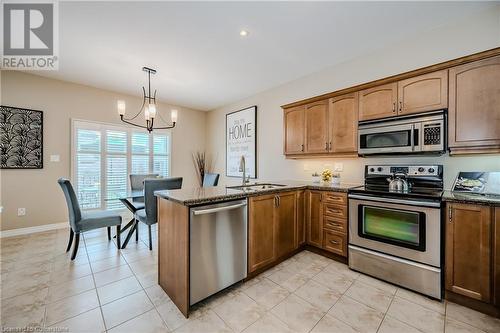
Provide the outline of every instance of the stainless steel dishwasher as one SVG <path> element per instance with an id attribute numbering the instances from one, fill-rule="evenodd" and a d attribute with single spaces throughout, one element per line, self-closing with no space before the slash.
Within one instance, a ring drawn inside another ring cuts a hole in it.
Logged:
<path id="1" fill-rule="evenodd" d="M 247 199 L 196 207 L 190 209 L 190 306 L 247 277 Z"/>

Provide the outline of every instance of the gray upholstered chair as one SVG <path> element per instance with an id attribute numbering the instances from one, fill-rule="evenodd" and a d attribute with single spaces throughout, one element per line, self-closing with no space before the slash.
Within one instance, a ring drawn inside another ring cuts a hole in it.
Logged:
<path id="1" fill-rule="evenodd" d="M 153 179 L 158 178 L 159 174 L 155 173 L 151 173 L 153 174 L 131 174 L 129 175 L 130 183 L 130 187 L 132 191 L 139 191 L 144 190 L 144 180 L 147 179 Z M 144 199 L 142 198 L 134 198 L 133 201 L 134 206 L 138 209 L 144 208 Z"/>
<path id="2" fill-rule="evenodd" d="M 75 259 L 78 249 L 80 237 L 80 234 L 84 232 L 100 228 L 107 227 L 108 229 L 108 240 L 110 240 L 110 229 L 112 226 L 116 226 L 117 238 L 117 245 L 120 249 L 120 232 L 122 217 L 115 212 L 107 211 L 102 211 L 82 212 L 76 195 L 71 183 L 68 179 L 61 178 L 57 181 L 61 187 L 65 197 L 68 209 L 70 228 L 70 233 L 69 240 L 66 252 L 70 250 L 75 233 L 76 235 L 71 260 Z"/>
<path id="3" fill-rule="evenodd" d="M 217 186 L 218 184 L 219 178 L 219 174 L 217 173 L 205 173 L 203 179 L 203 187 L 208 187 Z"/>
<path id="4" fill-rule="evenodd" d="M 145 209 L 139 210 L 136 213 L 136 219 L 148 225 L 149 241 L 149 249 L 152 250 L 152 243 L 151 226 L 157 223 L 157 199 L 154 195 L 155 191 L 163 190 L 176 189 L 180 189 L 182 186 L 183 177 L 177 177 L 175 178 L 151 179 L 146 179 L 144 182 L 144 187 Z M 126 247 L 132 233 L 132 230 L 127 236 L 127 237 L 122 248 Z"/>

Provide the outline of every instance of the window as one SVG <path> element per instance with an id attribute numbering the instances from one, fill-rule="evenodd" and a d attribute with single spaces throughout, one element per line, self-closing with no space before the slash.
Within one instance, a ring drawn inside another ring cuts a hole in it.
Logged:
<path id="1" fill-rule="evenodd" d="M 129 187 L 129 173 L 157 173 L 164 177 L 169 177 L 169 170 L 170 136 L 169 132 L 157 132 L 150 134 L 131 128 L 99 123 L 80 121 L 74 120 L 72 128 L 73 136 L 72 153 L 73 158 L 72 173 L 76 193 L 82 209 L 122 209 L 123 205 L 117 200 L 105 200 L 126 194 Z"/>

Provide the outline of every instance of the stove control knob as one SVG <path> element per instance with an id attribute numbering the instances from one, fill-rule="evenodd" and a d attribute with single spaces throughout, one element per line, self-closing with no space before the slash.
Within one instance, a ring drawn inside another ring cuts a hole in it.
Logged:
<path id="1" fill-rule="evenodd" d="M 382 170 L 382 167 L 378 167 L 377 170 L 379 172 L 383 171 Z"/>
<path id="2" fill-rule="evenodd" d="M 373 167 L 369 169 L 370 172 L 374 172 L 375 170 Z"/>
<path id="3" fill-rule="evenodd" d="M 428 171 L 430 173 L 434 173 L 435 171 L 435 169 L 433 168 L 429 168 Z"/>
<path id="4" fill-rule="evenodd" d="M 418 168 L 418 172 L 421 172 L 419 173 L 424 172 L 424 168 L 423 167 L 420 167 Z"/>

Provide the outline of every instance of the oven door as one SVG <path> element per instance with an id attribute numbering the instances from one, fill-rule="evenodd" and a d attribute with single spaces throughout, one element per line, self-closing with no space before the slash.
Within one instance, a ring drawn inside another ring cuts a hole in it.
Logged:
<path id="1" fill-rule="evenodd" d="M 440 203 L 436 202 L 394 199 L 351 194 L 349 198 L 349 243 L 357 246 L 434 266 L 440 268 L 440 246 L 441 222 Z"/>
<path id="2" fill-rule="evenodd" d="M 401 153 L 409 153 L 419 151 L 418 130 L 412 122 L 407 124 L 399 125 L 387 125 L 383 126 L 366 125 L 360 125 L 358 132 L 358 153 L 361 155 L 376 154 Z"/>

